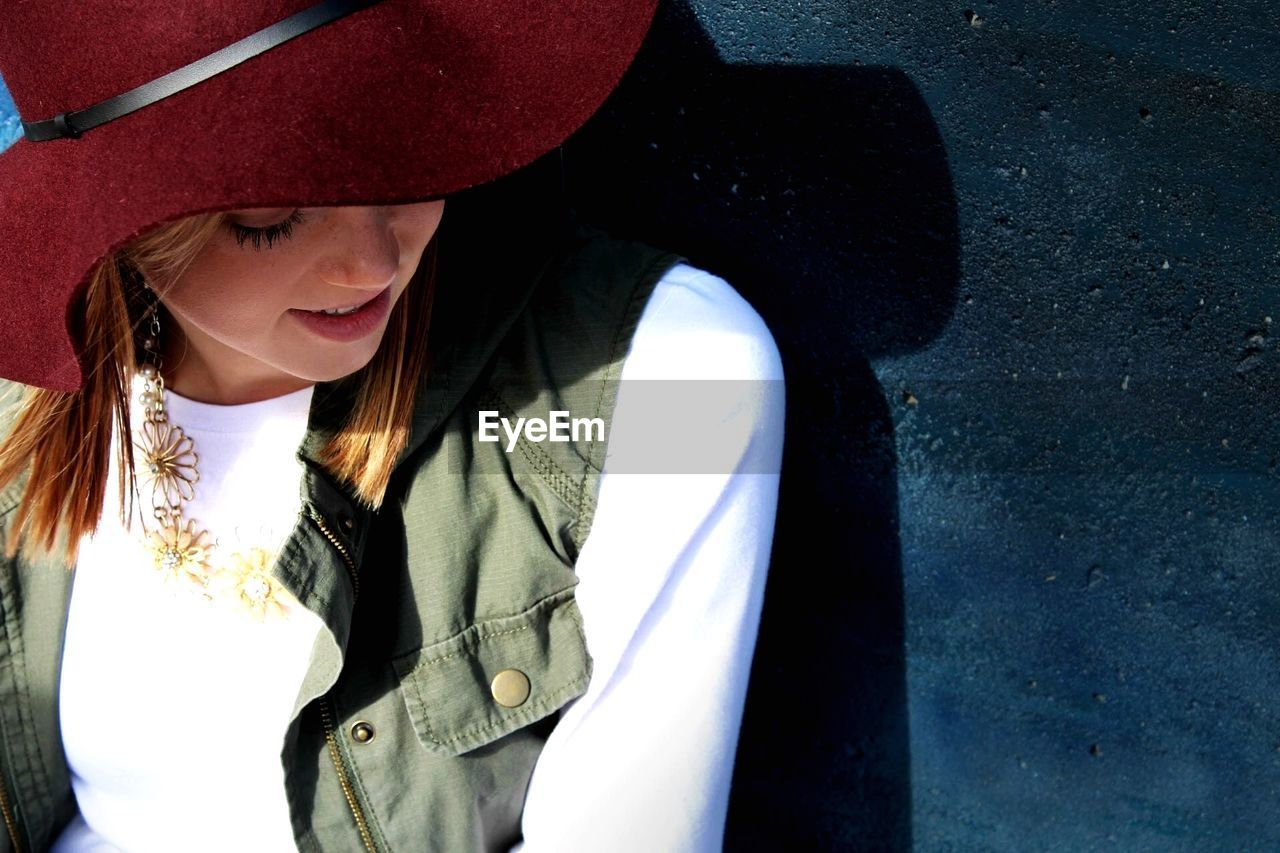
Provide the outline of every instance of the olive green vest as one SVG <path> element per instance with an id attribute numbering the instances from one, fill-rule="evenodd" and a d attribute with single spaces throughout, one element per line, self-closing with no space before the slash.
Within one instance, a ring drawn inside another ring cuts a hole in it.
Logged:
<path id="1" fill-rule="evenodd" d="M 303 510 L 275 565 L 278 579 L 323 621 L 283 747 L 286 787 L 300 850 L 503 851 L 520 838 L 520 819 L 530 774 L 562 706 L 585 691 L 593 670 L 574 594 L 576 558 L 591 526 L 605 445 L 602 441 L 536 442 L 478 441 L 478 411 L 495 410 L 512 421 L 560 410 L 610 423 L 618 377 L 643 307 L 659 278 L 682 257 L 572 222 L 547 257 L 526 266 L 522 275 L 461 281 L 467 264 L 440 280 L 429 342 L 436 364 L 418 391 L 413 432 L 379 512 L 365 510 L 315 463 L 316 451 L 337 422 L 330 385 L 319 385 L 300 457 L 307 465 L 301 485 Z M 58 679 L 72 573 L 63 564 L 19 557 L 0 564 L 0 803 L 6 831 L 0 833 L 0 852 L 45 850 L 74 814 L 75 805 L 58 726 Z M 20 496 L 21 480 L 0 495 L 0 536 Z M 121 738 L 145 737 L 146 713 Z"/>

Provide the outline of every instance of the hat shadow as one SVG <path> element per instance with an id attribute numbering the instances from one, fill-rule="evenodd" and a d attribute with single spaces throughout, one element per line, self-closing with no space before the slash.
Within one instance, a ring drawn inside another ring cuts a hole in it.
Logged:
<path id="1" fill-rule="evenodd" d="M 942 138 L 918 89 L 902 71 L 882 66 L 736 65 L 722 61 L 686 1 L 661 3 L 648 39 L 618 88 L 598 113 L 565 146 L 567 198 L 583 221 L 676 252 L 725 279 L 755 307 L 774 334 L 785 369 L 787 406 L 783 465 L 771 564 L 735 766 L 725 841 L 726 849 L 911 850 L 911 790 L 902 567 L 898 525 L 897 464 L 891 403 L 872 370 L 871 359 L 918 351 L 939 335 L 955 311 L 960 261 L 956 202 Z"/>

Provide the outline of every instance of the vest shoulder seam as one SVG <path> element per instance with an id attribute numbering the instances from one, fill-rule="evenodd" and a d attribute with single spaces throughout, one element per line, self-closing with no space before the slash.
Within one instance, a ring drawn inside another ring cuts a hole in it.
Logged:
<path id="1" fill-rule="evenodd" d="M 616 328 L 595 408 L 595 416 L 599 415 L 605 404 L 604 398 L 607 388 L 615 387 L 623 367 L 621 354 L 624 344 L 629 346 L 645 306 L 661 278 L 673 267 L 688 260 L 683 255 L 665 250 L 652 250 L 654 254 L 635 281 Z M 590 447 L 586 456 L 587 467 L 579 481 L 579 495 L 577 501 L 577 516 L 574 521 L 572 535 L 575 548 L 580 552 L 591 530 L 597 505 L 599 479 L 604 467 L 603 460 L 596 461 L 596 447 Z"/>

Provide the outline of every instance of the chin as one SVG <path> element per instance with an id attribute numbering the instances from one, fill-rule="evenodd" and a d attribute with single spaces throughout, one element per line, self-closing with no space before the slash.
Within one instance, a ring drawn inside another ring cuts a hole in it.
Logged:
<path id="1" fill-rule="evenodd" d="M 383 334 L 371 336 L 370 340 L 353 343 L 327 345 L 313 341 L 303 341 L 293 344 L 293 354 L 310 351 L 312 357 L 300 363 L 296 362 L 284 367 L 288 362 L 282 359 L 275 362 L 293 375 L 311 382 L 332 382 L 349 376 L 362 370 L 374 359 L 385 335 L 385 328 Z"/>
<path id="2" fill-rule="evenodd" d="M 368 357 L 361 359 L 356 359 L 343 364 L 331 364 L 304 374 L 310 380 L 316 382 L 333 382 L 350 376 L 364 369 L 373 359 L 374 353 L 370 353 Z"/>

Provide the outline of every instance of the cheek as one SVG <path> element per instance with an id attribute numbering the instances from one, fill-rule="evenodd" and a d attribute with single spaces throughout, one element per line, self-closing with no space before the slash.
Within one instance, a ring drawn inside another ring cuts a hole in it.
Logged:
<path id="1" fill-rule="evenodd" d="M 193 265 L 165 299 L 170 310 L 202 329 L 221 337 L 253 337 L 255 330 L 269 328 L 289 306 L 283 304 L 283 288 L 272 286 L 273 278 L 259 267 L 254 273 L 228 268 L 226 264 L 206 263 L 197 268 Z"/>
<path id="2" fill-rule="evenodd" d="M 445 200 L 441 199 L 435 201 L 405 205 L 401 208 L 409 228 L 415 236 L 417 244 L 424 247 L 430 240 L 439 226 L 444 210 Z"/>

